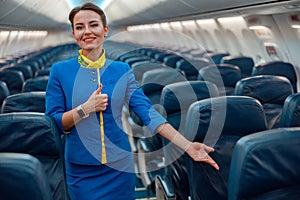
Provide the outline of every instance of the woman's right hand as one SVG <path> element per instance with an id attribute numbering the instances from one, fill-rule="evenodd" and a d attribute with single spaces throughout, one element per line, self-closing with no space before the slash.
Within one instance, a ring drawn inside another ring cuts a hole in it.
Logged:
<path id="1" fill-rule="evenodd" d="M 103 87 L 102 84 L 101 84 L 97 90 L 92 93 L 88 100 L 84 103 L 82 105 L 83 110 L 88 114 L 92 113 L 93 112 L 98 112 L 105 111 L 107 107 L 108 103 L 108 95 L 106 94 L 102 94 L 101 92 Z"/>

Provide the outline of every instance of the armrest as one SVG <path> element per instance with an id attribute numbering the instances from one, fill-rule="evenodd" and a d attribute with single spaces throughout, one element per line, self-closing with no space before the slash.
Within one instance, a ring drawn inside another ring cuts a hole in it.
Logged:
<path id="1" fill-rule="evenodd" d="M 155 179 L 155 186 L 157 199 L 174 200 L 176 199 L 176 196 L 172 186 L 168 181 L 163 179 L 161 176 L 157 175 Z"/>

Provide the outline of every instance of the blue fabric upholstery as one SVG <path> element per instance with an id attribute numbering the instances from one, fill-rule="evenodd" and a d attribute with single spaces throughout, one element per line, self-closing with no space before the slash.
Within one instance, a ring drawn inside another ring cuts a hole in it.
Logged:
<path id="1" fill-rule="evenodd" d="M 253 57 L 243 56 L 223 56 L 220 62 L 222 64 L 230 64 L 235 65 L 239 67 L 241 71 L 242 78 L 250 76 L 252 72 L 252 70 L 254 66 L 254 62 L 252 58 Z"/>
<path id="2" fill-rule="evenodd" d="M 299 155 L 300 147 L 300 127 L 296 128 L 281 128 L 264 131 L 243 137 L 237 143 L 235 147 L 231 163 L 229 179 L 229 200 L 277 200 L 300 199 L 300 178 L 299 167 L 300 159 Z"/>
<path id="3" fill-rule="evenodd" d="M 0 153 L 0 187 L 1 199 L 6 200 L 19 200 L 23 199 L 38 200 L 52 200 L 51 190 L 49 184 L 48 179 L 46 175 L 43 167 L 39 161 L 34 157 L 28 154 L 16 153 Z"/>
<path id="4" fill-rule="evenodd" d="M 292 86 L 290 82 L 287 78 L 282 76 L 264 75 L 260 75 L 258 76 L 254 76 L 242 79 L 238 81 L 236 85 L 234 94 L 242 96 L 250 96 L 260 101 L 263 106 L 265 110 L 269 128 L 276 128 L 280 126 L 280 119 L 285 99 L 290 95 L 293 94 L 293 90 Z"/>
<path id="5" fill-rule="evenodd" d="M 18 112 L 39 112 L 44 113 L 45 111 L 45 92 L 23 92 L 25 93 L 20 93 L 8 96 L 3 103 L 1 110 L 1 113 Z"/>
<path id="6" fill-rule="evenodd" d="M 282 109 L 281 121 L 280 122 L 280 127 L 300 127 L 300 93 L 296 93 L 287 97 L 284 103 L 284 105 Z"/>
<path id="7" fill-rule="evenodd" d="M 1 107 L 2 103 L 6 97 L 10 95 L 9 89 L 8 88 L 5 82 L 4 81 L 0 81 L 0 105 Z"/>
<path id="8" fill-rule="evenodd" d="M 221 170 L 217 171 L 207 163 L 193 161 L 190 157 L 187 157 L 187 168 L 189 181 L 190 185 L 191 199 L 195 199 L 200 200 L 204 199 L 209 200 L 213 199 L 222 200 L 227 200 L 228 195 L 227 191 L 228 187 L 228 178 L 232 152 L 237 141 L 242 137 L 256 132 L 265 130 L 267 129 L 265 114 L 262 105 L 254 98 L 242 96 L 222 96 L 201 100 L 192 104 L 188 111 L 184 134 L 190 140 L 204 143 L 215 148 L 215 152 L 209 154 L 218 164 Z"/>
<path id="9" fill-rule="evenodd" d="M 197 80 L 198 75 L 198 71 L 202 68 L 211 64 L 212 64 L 208 59 L 204 58 L 199 58 L 197 59 L 182 59 L 178 61 L 177 60 L 176 67 L 177 69 L 184 72 L 184 73 L 188 80 Z"/>
<path id="10" fill-rule="evenodd" d="M 171 55 L 164 57 L 163 62 L 164 64 L 170 67 L 175 68 L 176 68 L 176 62 L 182 59 L 183 59 L 183 57 L 175 54 L 176 55 Z"/>
<path id="11" fill-rule="evenodd" d="M 6 84 L 10 92 L 10 94 L 14 94 L 19 93 L 22 91 L 22 86 L 24 82 L 24 77 L 22 73 L 23 72 L 12 70 L 3 70 L 5 71 L 0 71 L 0 81 L 4 81 Z"/>
<path id="12" fill-rule="evenodd" d="M 214 64 L 220 64 L 221 61 L 223 57 L 231 55 L 228 53 L 219 53 L 213 52 L 211 53 L 207 53 L 203 56 L 213 61 Z"/>
<path id="13" fill-rule="evenodd" d="M 210 65 L 199 70 L 199 74 L 198 79 L 201 80 L 209 81 L 215 84 L 216 84 L 219 89 L 220 95 L 233 95 L 236 83 L 241 79 L 241 72 L 239 68 L 239 67 L 229 64 L 219 64 L 215 65 Z"/>
<path id="14" fill-rule="evenodd" d="M 191 104 L 195 102 L 200 100 L 209 98 L 219 96 L 219 93 L 217 88 L 213 83 L 204 81 L 191 81 L 185 82 L 176 83 L 168 85 L 163 89 L 161 97 L 161 104 L 165 110 L 166 116 L 167 121 L 176 129 L 182 133 L 184 129 L 186 117 L 187 112 Z M 163 148 L 166 166 L 165 171 L 165 176 L 160 179 L 165 179 L 166 184 L 169 184 L 168 188 L 173 188 L 177 200 L 183 199 L 181 200 L 187 199 L 190 194 L 189 189 L 189 185 L 186 168 L 186 161 L 184 157 L 184 152 L 175 145 L 171 143 L 167 140 L 163 138 Z"/>
<path id="15" fill-rule="evenodd" d="M 294 67 L 291 63 L 280 61 L 271 61 L 273 62 L 269 62 L 262 64 L 258 65 L 254 67 L 252 72 L 252 76 L 261 75 L 274 75 L 283 76 L 287 78 L 288 78 L 292 85 L 295 93 L 296 91 L 297 93 L 297 77 L 296 72 Z"/>
<path id="16" fill-rule="evenodd" d="M 15 113 L 6 113 L 0 115 L 0 152 L 4 152 L 27 153 L 39 159 L 42 164 L 50 183 L 53 199 L 68 199 L 65 176 L 63 152 L 62 144 L 55 122 L 49 117 L 42 113 L 26 112 L 17 112 Z"/>
<path id="17" fill-rule="evenodd" d="M 26 80 L 23 85 L 22 90 L 22 92 L 40 91 L 46 91 L 46 89 L 48 81 L 48 76 L 40 76 L 30 79 Z"/>

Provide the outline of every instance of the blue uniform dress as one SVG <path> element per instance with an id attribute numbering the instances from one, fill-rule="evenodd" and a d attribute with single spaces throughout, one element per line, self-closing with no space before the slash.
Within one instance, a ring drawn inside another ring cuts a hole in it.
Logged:
<path id="1" fill-rule="evenodd" d="M 167 121 L 155 111 L 151 103 L 139 87 L 128 64 L 107 59 L 104 67 L 100 69 L 101 78 L 101 82 L 103 86 L 102 93 L 108 95 L 108 104 L 107 109 L 103 112 L 104 132 L 104 143 L 107 160 L 105 164 L 101 163 L 102 152 L 99 113 L 91 113 L 89 117 L 82 120 L 70 129 L 70 133 L 66 135 L 65 154 L 67 182 L 71 200 L 129 200 L 134 199 L 134 189 L 135 185 L 134 164 L 130 146 L 127 135 L 122 129 L 122 108 L 125 103 L 141 118 L 145 125 L 149 127 L 152 132 L 161 124 Z M 50 115 L 55 121 L 60 132 L 64 133 L 62 126 L 62 117 L 63 113 L 72 109 L 85 102 L 94 91 L 98 88 L 97 73 L 97 69 L 91 68 L 83 68 L 78 63 L 77 58 L 57 63 L 52 66 L 46 92 L 46 114 Z"/>

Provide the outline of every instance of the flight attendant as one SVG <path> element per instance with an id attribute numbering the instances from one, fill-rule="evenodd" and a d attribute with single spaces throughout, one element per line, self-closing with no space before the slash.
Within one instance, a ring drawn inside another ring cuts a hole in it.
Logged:
<path id="1" fill-rule="evenodd" d="M 78 57 L 57 63 L 52 66 L 46 93 L 46 113 L 54 119 L 60 132 L 66 136 L 65 151 L 66 172 L 68 189 L 71 200 L 133 200 L 135 193 L 135 185 L 134 162 L 127 136 L 122 129 L 122 108 L 125 103 L 138 115 L 146 126 L 154 133 L 158 133 L 175 144 L 195 160 L 208 163 L 218 170 L 218 166 L 207 153 L 214 151 L 214 149 L 203 144 L 189 141 L 173 128 L 160 114 L 156 112 L 151 103 L 139 87 L 129 66 L 125 63 L 110 60 L 106 59 L 103 47 L 104 39 L 109 30 L 104 12 L 97 6 L 91 3 L 86 3 L 71 10 L 69 17 L 72 27 L 73 36 L 80 47 Z"/>

